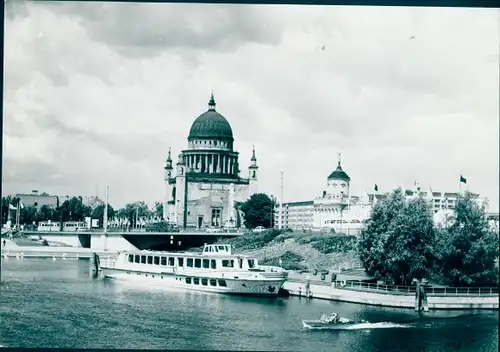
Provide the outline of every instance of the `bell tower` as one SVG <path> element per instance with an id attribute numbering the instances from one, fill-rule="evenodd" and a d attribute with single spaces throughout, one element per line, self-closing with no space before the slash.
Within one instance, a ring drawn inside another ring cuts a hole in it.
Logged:
<path id="1" fill-rule="evenodd" d="M 184 159 L 184 155 L 181 153 L 178 157 L 176 177 L 175 186 L 176 190 L 174 210 L 174 222 L 177 226 L 181 226 L 183 224 L 184 214 L 185 186 L 186 171 L 186 167 Z"/>
<path id="2" fill-rule="evenodd" d="M 164 175 L 165 191 L 163 207 L 163 220 L 165 221 L 169 220 L 169 202 L 172 195 L 172 191 L 173 185 L 169 182 L 172 177 L 172 170 L 173 172 L 171 153 L 171 149 L 169 146 L 168 156 L 165 163 L 164 170 Z"/>
<path id="3" fill-rule="evenodd" d="M 252 156 L 250 160 L 251 162 L 249 168 L 249 193 L 248 197 L 249 197 L 254 194 L 258 193 L 258 169 L 257 160 L 255 154 L 255 147 L 253 146 Z"/>

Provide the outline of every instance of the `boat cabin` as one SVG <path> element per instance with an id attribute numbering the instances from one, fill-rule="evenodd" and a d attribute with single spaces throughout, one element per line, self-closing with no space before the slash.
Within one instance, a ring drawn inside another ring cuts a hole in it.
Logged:
<path id="1" fill-rule="evenodd" d="M 163 267 L 194 269 L 225 270 L 240 270 L 259 271 L 257 259 L 249 257 L 236 255 L 232 254 L 232 249 L 230 245 L 218 244 L 216 245 L 205 245 L 201 254 L 199 253 L 173 253 L 141 251 L 140 254 L 124 253 L 124 261 L 130 263 L 144 265 L 149 265 Z"/>
<path id="2" fill-rule="evenodd" d="M 207 245 L 205 244 L 203 249 L 202 254 L 214 256 L 215 255 L 221 255 L 223 256 L 228 255 L 232 255 L 232 249 L 231 245 L 227 245 L 223 244 L 215 245 L 216 244 Z"/>

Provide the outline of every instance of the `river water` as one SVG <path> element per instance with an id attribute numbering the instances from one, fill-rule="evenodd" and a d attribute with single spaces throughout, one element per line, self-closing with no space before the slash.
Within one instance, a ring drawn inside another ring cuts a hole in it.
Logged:
<path id="1" fill-rule="evenodd" d="M 498 348 L 498 311 L 435 311 L 420 317 L 412 310 L 384 308 L 314 299 L 310 300 L 295 297 L 275 299 L 237 297 L 187 291 L 176 291 L 102 279 L 92 279 L 89 274 L 89 262 L 84 260 L 14 259 L 2 259 L 2 282 L 0 286 L 0 345 L 5 347 L 108 348 L 291 351 L 344 351 L 348 352 L 367 351 L 469 351 L 496 352 Z M 341 316 L 369 321 L 365 329 L 351 330 L 306 330 L 302 328 L 301 319 L 317 319 L 323 313 L 330 313 L 337 310 Z"/>

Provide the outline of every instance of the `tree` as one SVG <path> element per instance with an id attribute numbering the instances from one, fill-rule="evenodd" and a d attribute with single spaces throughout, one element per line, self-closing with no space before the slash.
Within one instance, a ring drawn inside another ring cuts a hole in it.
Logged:
<path id="1" fill-rule="evenodd" d="M 485 285 L 498 284 L 498 268 L 495 262 L 499 255 L 498 245 L 499 241 L 498 234 L 490 228 L 484 210 L 476 204 L 470 193 L 466 193 L 463 197 L 458 199 L 454 212 L 454 221 L 450 226 L 440 231 L 439 241 L 441 272 L 447 282 L 456 285 Z"/>
<path id="2" fill-rule="evenodd" d="M 153 210 L 154 216 L 161 218 L 163 218 L 163 213 L 164 207 L 163 203 L 159 202 L 155 202 L 155 205 Z M 166 220 L 165 218 L 164 220 Z"/>
<path id="3" fill-rule="evenodd" d="M 274 211 L 275 205 L 273 200 L 267 195 L 262 193 L 257 193 L 259 194 L 254 194 L 245 202 L 241 204 L 240 209 L 243 213 L 244 217 L 244 224 L 247 228 L 252 229 L 258 226 L 262 226 L 266 228 L 273 227 L 274 223 Z"/>
<path id="4" fill-rule="evenodd" d="M 136 218 L 146 218 L 151 217 L 152 213 L 149 209 L 146 203 L 142 201 L 126 204 L 126 206 L 118 211 L 118 216 L 128 219 L 131 225 L 132 226 L 136 226 Z"/>
<path id="5" fill-rule="evenodd" d="M 38 221 L 47 221 L 49 220 L 54 221 L 60 221 L 60 218 L 55 217 L 55 210 L 51 207 L 47 205 L 42 205 L 37 211 L 37 215 Z"/>
<path id="6" fill-rule="evenodd" d="M 10 213 L 11 209 L 10 211 L 9 205 L 12 203 L 12 199 L 11 196 L 6 196 L 8 197 L 2 197 L 1 206 L 1 215 L 2 213 L 1 223 L 2 225 L 6 223 L 9 219 Z"/>
<path id="7" fill-rule="evenodd" d="M 432 214 L 426 202 L 420 197 L 407 201 L 401 191 L 397 189 L 386 198 L 381 200 L 375 205 L 371 215 L 361 232 L 361 239 L 358 244 L 359 256 L 368 275 L 372 277 L 396 284 L 408 284 L 415 278 L 420 280 L 430 274 L 435 266 L 435 255 L 434 251 L 435 235 Z"/>
<path id="8" fill-rule="evenodd" d="M 81 197 L 72 197 L 72 198 L 63 202 L 60 208 L 61 222 L 72 221 L 83 221 L 85 217 L 90 216 L 91 212 L 91 208 L 83 204 Z"/>
<path id="9" fill-rule="evenodd" d="M 99 219 L 99 225 L 100 223 L 103 227 L 104 225 L 104 220 L 105 204 L 99 204 L 92 210 L 91 214 L 91 218 L 94 219 Z M 112 206 L 108 204 L 108 208 L 107 213 L 108 219 L 112 219 L 115 215 L 115 211 Z"/>

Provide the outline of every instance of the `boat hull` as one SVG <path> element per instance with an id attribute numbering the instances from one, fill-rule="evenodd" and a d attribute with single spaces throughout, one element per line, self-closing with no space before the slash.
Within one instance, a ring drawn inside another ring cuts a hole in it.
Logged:
<path id="1" fill-rule="evenodd" d="M 304 328 L 313 329 L 344 329 L 347 327 L 356 325 L 364 323 L 365 322 L 358 322 L 352 321 L 345 323 L 335 323 L 335 324 L 323 322 L 320 320 L 302 320 L 302 323 Z"/>
<path id="2" fill-rule="evenodd" d="M 224 278 L 225 286 L 219 286 L 220 278 L 215 279 L 211 277 L 198 276 L 194 275 L 178 275 L 170 273 L 139 272 L 129 271 L 125 271 L 120 269 L 102 268 L 103 275 L 108 278 L 116 280 L 152 285 L 159 287 L 193 290 L 204 292 L 218 293 L 232 295 L 256 296 L 265 297 L 277 297 L 279 292 L 286 280 L 285 278 L 274 278 L 255 280 Z M 199 280 L 198 284 L 194 284 L 194 278 Z M 191 278 L 191 283 L 187 283 L 186 278 Z M 203 285 L 202 279 L 206 279 L 206 285 Z M 213 285 L 214 280 L 216 280 L 216 285 Z"/>

